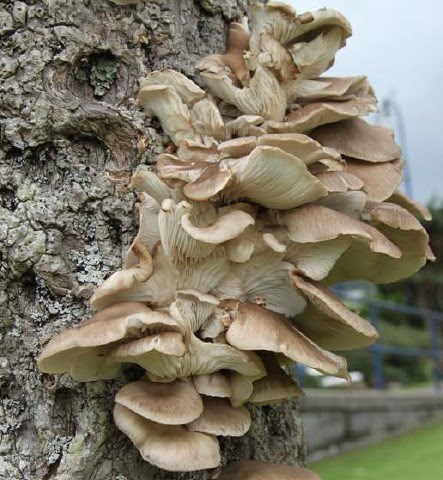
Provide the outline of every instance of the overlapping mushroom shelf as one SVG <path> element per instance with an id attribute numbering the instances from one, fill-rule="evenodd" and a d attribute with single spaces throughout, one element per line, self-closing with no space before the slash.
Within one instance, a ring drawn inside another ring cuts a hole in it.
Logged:
<path id="1" fill-rule="evenodd" d="M 337 12 L 325 9 L 301 15 L 286 6 L 273 2 L 251 8 L 250 31 L 246 21 L 232 24 L 225 53 L 202 59 L 197 66 L 208 87 L 208 93 L 182 74 L 172 70 L 154 71 L 141 82 L 139 101 L 149 115 L 156 116 L 175 146 L 158 157 L 156 170 L 142 164 L 133 175 L 131 186 L 139 195 L 140 228 L 121 269 L 101 284 L 90 301 L 97 314 L 90 320 L 51 339 L 39 358 L 40 370 L 56 373 L 69 372 L 75 380 L 85 381 L 115 378 L 125 364 L 138 364 L 147 372 L 144 378 L 123 387 L 117 394 L 114 416 L 117 426 L 128 436 L 146 460 L 168 471 L 214 468 L 221 462 L 216 435 L 244 435 L 251 422 L 245 403 L 267 404 L 303 394 L 281 366 L 297 361 L 325 373 L 347 378 L 346 361 L 334 352 L 366 347 L 377 339 L 377 333 L 367 321 L 346 307 L 327 285 L 353 279 L 385 283 L 408 277 L 432 257 L 427 234 L 415 216 L 428 217 L 428 212 L 398 191 L 402 173 L 402 157 L 390 130 L 369 124 L 359 117 L 376 111 L 376 99 L 365 77 L 318 77 L 330 67 L 351 31 L 348 22 Z M 284 469 L 270 478 L 288 479 Z M 261 479 L 252 467 L 250 479 Z"/>

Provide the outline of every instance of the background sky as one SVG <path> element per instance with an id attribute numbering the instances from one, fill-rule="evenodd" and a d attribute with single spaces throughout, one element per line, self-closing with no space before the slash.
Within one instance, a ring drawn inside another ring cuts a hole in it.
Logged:
<path id="1" fill-rule="evenodd" d="M 344 14 L 352 24 L 353 36 L 347 40 L 347 46 L 337 53 L 334 67 L 325 75 L 343 76 L 366 75 L 373 86 L 380 102 L 386 97 L 394 98 L 401 110 L 404 120 L 406 135 L 406 152 L 412 179 L 413 199 L 428 203 L 432 196 L 443 198 L 443 2 L 436 0 L 423 0 L 416 2 L 401 0 L 287 0 L 299 13 L 324 7 L 334 8 Z"/>

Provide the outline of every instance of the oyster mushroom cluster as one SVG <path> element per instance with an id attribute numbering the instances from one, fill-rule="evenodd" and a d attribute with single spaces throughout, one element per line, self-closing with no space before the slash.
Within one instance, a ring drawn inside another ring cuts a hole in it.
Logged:
<path id="1" fill-rule="evenodd" d="M 272 2 L 251 7 L 249 21 L 231 24 L 225 52 L 202 59 L 196 66 L 208 88 L 204 90 L 179 72 L 168 70 L 151 72 L 141 83 L 139 101 L 149 115 L 157 117 L 174 145 L 158 157 L 155 171 L 142 164 L 134 173 L 131 185 L 139 194 L 140 229 L 129 250 L 122 269 L 106 280 L 93 295 L 90 305 L 99 312 L 89 320 L 52 338 L 38 359 L 41 371 L 56 373 L 69 372 L 75 380 L 86 381 L 115 378 L 126 364 L 137 364 L 147 372 L 143 378 L 125 386 L 116 394 L 115 421 L 149 463 L 173 472 L 215 468 L 221 463 L 217 435 L 243 436 L 252 422 L 244 403 L 268 404 L 303 394 L 293 379 L 281 367 L 290 362 L 299 362 L 330 375 L 347 378 L 346 359 L 332 352 L 366 347 L 376 341 L 378 332 L 364 319 L 346 307 L 327 285 L 353 279 L 384 283 L 410 276 L 432 257 L 427 234 L 415 216 L 428 217 L 428 212 L 398 191 L 402 176 L 401 153 L 390 130 L 369 124 L 360 117 L 376 111 L 376 98 L 365 76 L 339 78 L 320 76 L 333 64 L 335 55 L 351 34 L 351 26 L 340 13 L 327 9 L 300 15 L 286 5 Z M 275 479 L 298 478 L 272 467 Z M 249 478 L 264 478 L 252 469 Z"/>

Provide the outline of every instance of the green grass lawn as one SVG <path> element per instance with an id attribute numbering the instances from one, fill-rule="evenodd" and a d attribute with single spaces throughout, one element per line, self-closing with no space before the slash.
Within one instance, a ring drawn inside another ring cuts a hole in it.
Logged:
<path id="1" fill-rule="evenodd" d="M 350 452 L 311 465 L 308 467 L 317 472 L 323 480 L 443 480 L 443 423 L 438 423 L 393 439 L 388 440 L 376 445 Z"/>

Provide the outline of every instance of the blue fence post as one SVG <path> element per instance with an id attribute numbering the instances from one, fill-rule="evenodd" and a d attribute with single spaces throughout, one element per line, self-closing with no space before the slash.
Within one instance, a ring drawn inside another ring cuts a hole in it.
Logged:
<path id="1" fill-rule="evenodd" d="M 435 391 L 439 392 L 441 388 L 441 370 L 440 339 L 440 335 L 438 319 L 432 314 L 429 319 L 430 343 L 430 356 L 432 363 L 432 378 L 435 390 Z"/>
<path id="2" fill-rule="evenodd" d="M 378 344 L 372 346 L 371 350 L 373 359 L 374 385 L 376 389 L 380 390 L 384 389 L 383 361 L 383 354 L 381 349 Z M 377 328 L 378 323 L 378 307 L 375 301 L 369 301 L 369 318 L 372 325 Z"/>

